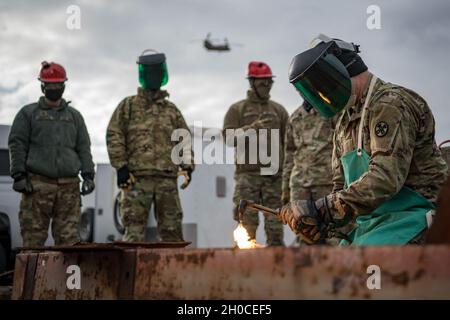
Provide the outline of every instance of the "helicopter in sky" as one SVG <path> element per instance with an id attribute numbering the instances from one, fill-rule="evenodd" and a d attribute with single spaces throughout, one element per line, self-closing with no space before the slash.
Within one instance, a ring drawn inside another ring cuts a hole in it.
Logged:
<path id="1" fill-rule="evenodd" d="M 203 43 L 203 47 L 208 51 L 213 51 L 224 52 L 231 51 L 231 46 L 227 38 L 224 38 L 221 43 L 220 40 L 215 39 L 211 39 L 211 33 L 208 33 L 206 37 L 206 38 L 201 40 Z M 234 43 L 231 45 L 236 46 L 243 46 L 242 44 Z M 192 40 L 195 41 L 199 41 L 197 40 Z"/>

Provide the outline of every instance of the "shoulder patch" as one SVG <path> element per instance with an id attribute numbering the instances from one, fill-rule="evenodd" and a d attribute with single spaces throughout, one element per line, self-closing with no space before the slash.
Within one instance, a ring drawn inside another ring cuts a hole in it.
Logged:
<path id="1" fill-rule="evenodd" d="M 383 137 L 388 133 L 389 129 L 389 125 L 384 121 L 380 121 L 376 124 L 375 129 L 375 134 L 379 137 Z"/>

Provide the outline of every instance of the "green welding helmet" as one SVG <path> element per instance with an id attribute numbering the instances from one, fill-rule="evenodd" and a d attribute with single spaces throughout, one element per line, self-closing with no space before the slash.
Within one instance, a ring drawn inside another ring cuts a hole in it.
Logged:
<path id="1" fill-rule="evenodd" d="M 137 61 L 138 66 L 139 78 L 139 82 L 144 89 L 158 89 L 168 83 L 168 73 L 165 55 L 156 51 L 151 49 L 147 49 L 142 52 Z"/>
<path id="2" fill-rule="evenodd" d="M 295 56 L 290 64 L 289 77 L 290 81 L 298 91 L 302 97 L 316 109 L 319 114 L 326 118 L 331 118 L 345 108 L 351 96 L 351 77 L 363 72 L 368 69 L 357 54 L 359 46 L 336 39 L 332 39 L 320 34 L 312 43 L 312 48 L 301 53 Z"/>

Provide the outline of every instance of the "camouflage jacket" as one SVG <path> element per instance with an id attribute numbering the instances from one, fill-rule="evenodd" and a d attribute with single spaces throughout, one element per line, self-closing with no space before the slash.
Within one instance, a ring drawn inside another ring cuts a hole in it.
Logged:
<path id="1" fill-rule="evenodd" d="M 334 119 L 325 119 L 312 109 L 309 113 L 301 105 L 289 118 L 286 128 L 284 164 L 283 167 L 283 190 L 290 190 L 294 184 L 304 187 L 323 186 L 330 186 L 330 191 L 332 184 L 331 158 L 333 147 L 333 135 L 335 123 Z"/>
<path id="2" fill-rule="evenodd" d="M 90 138 L 82 115 L 66 101 L 62 100 L 61 105 L 56 108 L 48 106 L 45 102 L 45 98 L 41 97 L 38 102 L 24 106 L 17 114 L 12 125 L 9 137 L 9 145 L 11 160 L 11 177 L 28 172 L 44 176 L 52 179 L 77 177 L 79 173 L 94 174 L 94 167 L 90 147 Z"/>
<path id="3" fill-rule="evenodd" d="M 253 91 L 249 90 L 247 93 L 247 99 L 242 100 L 232 105 L 226 113 L 223 126 L 225 135 L 227 129 L 240 129 L 247 130 L 250 125 L 259 118 L 269 118 L 271 121 L 266 129 L 268 129 L 267 140 L 262 143 L 266 143 L 268 152 L 270 153 L 271 147 L 271 136 L 270 129 L 279 129 L 279 135 L 278 147 L 279 155 L 279 169 L 276 175 L 281 175 L 283 161 L 285 128 L 289 115 L 283 106 L 271 100 L 265 100 L 259 99 Z M 245 149 L 245 164 L 236 164 L 236 173 L 247 173 L 259 175 L 262 167 L 270 166 L 266 164 L 261 164 L 259 156 L 257 158 L 257 163 L 253 164 L 249 163 L 251 147 L 246 142 Z M 257 154 L 253 156 L 259 155 L 260 142 L 258 133 L 257 140 L 257 146 L 253 149 Z M 231 141 L 236 148 L 236 140 Z"/>
<path id="4" fill-rule="evenodd" d="M 171 140 L 172 132 L 176 129 L 189 129 L 181 113 L 173 103 L 167 100 L 168 95 L 166 91 L 151 92 L 138 87 L 138 94 L 122 100 L 114 112 L 108 125 L 106 138 L 109 157 L 112 166 L 117 169 L 126 165 L 134 175 L 155 175 L 175 177 L 180 167 L 189 167 L 194 168 L 192 149 L 188 150 L 191 154 L 190 162 L 178 166 L 171 159 L 172 149 L 180 142 Z"/>
<path id="5" fill-rule="evenodd" d="M 416 93 L 406 88 L 384 82 L 378 79 L 375 85 L 368 107 L 363 127 L 363 147 L 370 157 L 369 170 L 349 186 L 344 186 L 344 180 L 342 168 L 340 161 L 341 156 L 356 149 L 359 123 L 361 118 L 362 109 L 368 90 L 369 83 L 361 100 L 355 106 L 345 109 L 339 119 L 335 131 L 332 161 L 333 171 L 333 193 L 329 199 L 334 212 L 339 218 L 343 216 L 368 214 L 394 195 L 404 186 L 411 188 L 430 201 L 435 203 L 439 191 L 446 178 L 448 168 L 435 141 L 435 122 L 431 111 L 425 100 Z"/>

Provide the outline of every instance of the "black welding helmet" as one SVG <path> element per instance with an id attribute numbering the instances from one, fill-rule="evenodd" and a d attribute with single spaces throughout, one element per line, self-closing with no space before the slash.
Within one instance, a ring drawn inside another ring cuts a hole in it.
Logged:
<path id="1" fill-rule="evenodd" d="M 151 49 L 146 49 L 148 50 L 144 50 L 137 60 L 139 75 L 139 81 L 141 85 L 144 89 L 158 89 L 162 86 L 166 85 L 168 81 L 168 73 L 167 69 L 166 58 L 164 54 Z"/>
<path id="2" fill-rule="evenodd" d="M 295 56 L 291 63 L 289 73 L 289 80 L 299 92 L 304 99 L 309 103 L 325 118 L 331 118 L 342 110 L 347 104 L 351 96 L 351 77 L 366 71 L 367 67 L 357 53 L 359 52 L 358 46 L 352 43 L 348 43 L 337 39 L 332 39 L 324 35 L 320 35 L 311 42 L 312 48 L 301 53 Z"/>

